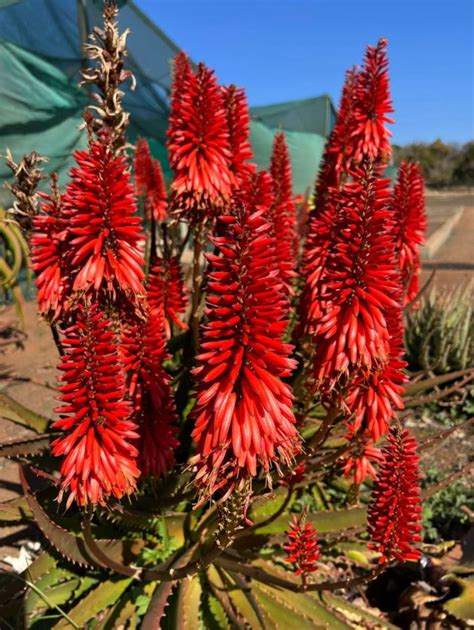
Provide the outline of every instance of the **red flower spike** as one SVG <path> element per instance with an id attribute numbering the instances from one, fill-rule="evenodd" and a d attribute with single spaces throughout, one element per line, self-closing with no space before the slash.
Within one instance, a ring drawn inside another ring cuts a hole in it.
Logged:
<path id="1" fill-rule="evenodd" d="M 137 196 L 144 198 L 144 207 L 147 220 L 153 216 L 155 221 L 160 222 L 164 221 L 167 216 L 167 197 L 163 174 L 159 161 L 153 158 L 150 152 L 149 145 L 146 139 L 140 138 L 137 142 L 135 152 L 135 159 L 134 163 L 136 190 Z"/>
<path id="2" fill-rule="evenodd" d="M 181 51 L 174 59 L 173 78 L 173 82 L 171 87 L 170 108 L 170 116 L 174 121 L 178 121 L 182 113 L 181 107 L 187 87 L 193 73 L 189 58 L 185 52 Z"/>
<path id="3" fill-rule="evenodd" d="M 321 214 L 329 188 L 337 187 L 347 174 L 350 168 L 353 157 L 352 153 L 353 147 L 351 136 L 353 129 L 354 92 L 358 75 L 355 69 L 347 71 L 335 123 L 323 154 L 322 163 L 316 184 L 316 193 L 317 213 Z"/>
<path id="4" fill-rule="evenodd" d="M 322 161 L 315 188 L 315 208 L 307 219 L 306 236 L 300 271 L 304 281 L 299 303 L 299 321 L 296 331 L 297 337 L 301 337 L 312 331 L 312 305 L 318 304 L 320 287 L 319 278 L 324 268 L 327 253 L 332 237 L 332 229 L 334 220 L 335 204 L 327 203 L 332 189 L 337 189 L 347 171 L 350 161 L 345 155 L 351 147 L 349 142 L 355 78 L 355 71 L 351 70 L 347 72 L 335 124 L 324 150 Z"/>
<path id="5" fill-rule="evenodd" d="M 236 183 L 241 183 L 245 178 L 256 170 L 256 166 L 247 162 L 254 156 L 249 142 L 250 128 L 250 116 L 247 102 L 244 90 L 233 85 L 222 87 L 223 100 L 227 115 L 227 120 L 229 135 L 229 144 L 231 155 L 230 169 L 235 177 Z"/>
<path id="6" fill-rule="evenodd" d="M 398 257 L 398 264 L 401 275 L 404 291 L 404 304 L 414 301 L 419 292 L 419 276 L 421 268 L 420 259 L 420 249 L 424 242 L 427 225 L 424 195 L 424 179 L 417 165 L 404 161 L 399 166 L 397 181 L 394 187 L 392 197 L 392 208 L 395 232 L 395 247 Z"/>
<path id="7" fill-rule="evenodd" d="M 295 467 L 288 471 L 287 475 L 280 481 L 280 485 L 287 486 L 298 484 L 304 481 L 305 477 L 306 469 L 306 465 L 304 460 L 295 466 Z"/>
<path id="8" fill-rule="evenodd" d="M 156 308 L 158 304 L 163 304 L 165 319 L 164 323 L 166 338 L 171 338 L 172 334 L 172 324 L 176 325 L 181 330 L 188 330 L 188 325 L 179 318 L 186 310 L 188 303 L 188 296 L 186 287 L 180 262 L 177 257 L 172 257 L 168 259 L 156 259 L 154 264 L 150 272 L 148 282 L 148 289 L 149 303 L 151 308 Z"/>
<path id="9" fill-rule="evenodd" d="M 292 176 L 290 159 L 284 133 L 280 132 L 275 135 L 270 166 L 270 172 L 272 177 L 275 200 L 272 210 L 272 221 L 275 238 L 275 250 L 280 276 L 288 291 L 292 293 L 292 285 L 296 276 L 295 272 L 297 239 L 296 230 L 296 206 L 294 202 L 292 190 Z"/>
<path id="10" fill-rule="evenodd" d="M 222 93 L 212 72 L 201 63 L 194 74 L 182 57 L 178 57 L 171 99 L 171 111 L 168 130 L 168 145 L 170 165 L 174 173 L 172 188 L 174 194 L 173 205 L 175 212 L 186 211 L 197 209 L 221 208 L 227 205 L 235 179 L 230 169 L 232 156 L 229 145 L 229 135 L 226 110 Z"/>
<path id="11" fill-rule="evenodd" d="M 357 74 L 354 90 L 354 100 L 351 118 L 351 139 L 352 147 L 350 152 L 353 163 L 359 163 L 366 159 L 387 164 L 391 154 L 390 140 L 391 132 L 387 129 L 386 124 L 395 122 L 386 115 L 393 112 L 388 71 L 387 46 L 387 39 L 380 39 L 376 46 L 368 46 L 365 55 L 363 68 Z"/>
<path id="12" fill-rule="evenodd" d="M 369 373 L 363 370 L 355 371 L 345 395 L 341 395 L 341 404 L 345 409 L 348 416 L 353 415 L 353 424 L 355 432 L 363 427 L 375 442 L 388 430 L 391 421 L 396 415 L 395 409 L 403 409 L 403 402 L 401 396 L 403 389 L 391 376 L 390 363 L 385 366 L 379 369 L 375 368 Z"/>
<path id="13" fill-rule="evenodd" d="M 143 279 L 143 255 L 139 245 L 142 235 L 126 160 L 123 156 L 115 157 L 105 141 L 92 141 L 88 151 L 78 151 L 74 154 L 78 166 L 71 170 L 71 180 L 63 197 L 63 212 L 67 225 L 68 253 L 70 268 L 75 270 L 73 281 L 73 291 L 95 295 L 102 293 L 123 297 L 136 304 L 139 296 L 144 294 Z"/>
<path id="14" fill-rule="evenodd" d="M 42 195 L 44 200 L 41 204 L 40 212 L 33 217 L 31 243 L 32 267 L 36 275 L 35 280 L 39 310 L 44 317 L 51 321 L 56 321 L 66 306 L 66 301 L 70 296 L 71 290 L 67 265 L 67 255 L 68 247 L 66 242 L 62 236 L 66 226 L 62 210 L 62 203 L 59 195 L 54 196 Z"/>
<path id="15" fill-rule="evenodd" d="M 305 522 L 305 515 L 300 519 L 295 515 L 290 525 L 290 529 L 287 533 L 289 542 L 283 546 L 287 554 L 286 560 L 295 565 L 295 575 L 302 575 L 304 579 L 308 574 L 317 571 L 316 563 L 320 555 L 316 531 L 312 522 Z"/>
<path id="16" fill-rule="evenodd" d="M 163 367 L 163 362 L 169 358 L 166 347 L 164 307 L 163 300 L 149 294 L 149 302 L 148 319 L 144 328 L 139 329 L 138 325 L 133 325 L 125 329 L 122 336 L 122 360 L 127 377 L 126 381 L 129 396 L 133 403 L 134 417 L 139 426 L 138 459 L 142 476 L 163 477 L 175 463 L 174 452 L 179 444 L 176 438 L 176 412 L 171 387 L 171 379 Z"/>
<path id="17" fill-rule="evenodd" d="M 270 223 L 271 209 L 275 202 L 272 179 L 268 172 L 263 170 L 249 176 L 235 195 L 235 205 L 241 204 L 263 214 L 267 220 L 270 229 L 272 227 Z M 271 237 L 274 241 L 273 229 Z"/>
<path id="18" fill-rule="evenodd" d="M 140 474 L 136 465 L 137 449 L 131 444 L 138 436 L 135 424 L 130 421 L 132 410 L 130 403 L 124 400 L 125 388 L 117 348 L 117 341 L 110 321 L 105 318 L 97 306 L 80 305 L 76 312 L 76 323 L 66 330 L 62 342 L 65 352 L 58 369 L 62 372 L 60 392 L 63 406 L 56 410 L 62 418 L 53 424 L 55 428 L 67 434 L 52 443 L 52 454 L 62 457 L 60 501 L 64 492 L 69 492 L 67 507 L 74 501 L 80 506 L 99 504 L 103 506 L 110 495 L 118 499 L 135 491 L 135 480 Z"/>
<path id="19" fill-rule="evenodd" d="M 198 365 L 194 372 L 197 383 L 197 402 L 193 412 L 196 423 L 193 436 L 198 446 L 196 483 L 203 488 L 207 497 L 221 488 L 230 492 L 241 479 L 257 476 L 259 468 L 268 474 L 272 464 L 289 463 L 300 449 L 300 440 L 295 427 L 295 419 L 292 409 L 293 396 L 290 387 L 282 380 L 290 375 L 296 363 L 290 357 L 293 347 L 283 342 L 287 321 L 287 302 L 274 255 L 274 244 L 267 218 L 270 205 L 264 205 L 269 178 L 267 174 L 261 173 L 252 177 L 252 184 L 234 207 L 234 216 L 225 216 L 218 221 L 217 230 L 219 236 L 212 239 L 218 254 L 207 254 L 211 267 L 207 284 L 207 320 L 203 327 Z"/>
<path id="20" fill-rule="evenodd" d="M 323 271 L 317 275 L 319 300 L 310 306 L 309 319 L 313 322 L 314 342 L 318 349 L 314 361 L 314 377 L 324 391 L 329 392 L 337 382 L 344 381 L 357 369 L 370 372 L 388 363 L 390 334 L 387 326 L 386 313 L 389 308 L 397 308 L 398 277 L 395 264 L 386 204 L 389 197 L 388 180 L 380 179 L 380 169 L 366 165 L 353 172 L 353 181 L 346 184 L 339 192 L 334 191 L 330 202 L 335 204 L 331 241 L 327 245 L 326 262 Z"/>
<path id="21" fill-rule="evenodd" d="M 403 341 L 400 277 L 397 269 L 393 241 L 393 220 L 388 205 L 389 196 L 388 181 L 381 178 L 381 166 L 374 166 L 367 162 L 350 172 L 352 180 L 337 189 L 332 189 L 325 208 L 332 208 L 313 220 L 313 227 L 318 226 L 319 238 L 313 237 L 314 252 L 309 252 L 315 259 L 324 260 L 324 265 L 315 268 L 307 278 L 308 295 L 314 296 L 307 307 L 305 322 L 307 331 L 312 334 L 313 347 L 317 348 L 313 358 L 313 380 L 328 403 L 338 405 L 347 416 L 354 415 L 354 430 L 366 429 L 375 441 L 386 431 L 396 408 L 402 408 L 401 392 L 404 380 Z"/>
<path id="22" fill-rule="evenodd" d="M 368 547 L 382 554 L 379 562 L 384 563 L 393 558 L 400 561 L 419 560 L 421 554 L 415 544 L 421 541 L 420 533 L 422 529 L 421 520 L 422 509 L 420 496 L 419 471 L 416 440 L 404 429 L 393 427 L 388 435 L 388 444 L 383 450 L 383 460 L 376 479 L 368 512 L 368 532 L 372 542 Z"/>
<path id="23" fill-rule="evenodd" d="M 388 66 L 386 49 L 387 41 L 382 38 L 375 47 L 368 46 L 365 57 L 364 66 L 360 71 L 351 70 L 347 74 L 336 122 L 325 150 L 316 188 L 316 207 L 310 219 L 310 223 L 302 261 L 302 275 L 305 280 L 299 307 L 300 321 L 297 331 L 298 337 L 309 333 L 313 327 L 314 311 L 319 301 L 320 277 L 326 265 L 327 251 L 332 241 L 332 226 L 335 219 L 335 204 L 331 202 L 334 193 L 350 176 L 351 169 L 365 161 L 383 164 L 388 161 L 390 154 L 390 133 L 385 124 L 393 121 L 386 115 L 392 111 L 389 87 Z"/>

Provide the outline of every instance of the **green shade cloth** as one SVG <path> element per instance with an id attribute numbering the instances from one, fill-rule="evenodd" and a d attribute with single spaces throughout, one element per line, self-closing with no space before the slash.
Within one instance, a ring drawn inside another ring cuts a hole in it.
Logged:
<path id="1" fill-rule="evenodd" d="M 305 194 L 308 189 L 312 189 L 324 148 L 325 138 L 317 134 L 285 130 L 285 134 L 292 166 L 293 182 L 293 189 L 296 194 Z M 251 123 L 251 132 L 250 137 L 256 162 L 260 168 L 267 168 L 269 164 L 272 150 L 273 140 L 278 129 L 269 127 L 253 119 Z"/>
<path id="2" fill-rule="evenodd" d="M 272 127 L 286 130 L 317 134 L 326 137 L 330 134 L 335 121 L 336 113 L 335 109 L 329 96 L 323 95 L 317 97 L 250 108 L 253 119 Z"/>
<path id="3" fill-rule="evenodd" d="M 48 157 L 47 171 L 57 171 L 63 180 L 72 163 L 71 154 L 75 149 L 85 147 L 86 135 L 80 132 L 81 116 L 87 97 L 63 73 L 37 56 L 8 42 L 0 41 L 0 77 L 8 77 L 8 81 L 0 80 L 0 153 L 4 154 L 7 147 L 11 149 L 17 161 L 24 154 L 33 150 Z M 6 166 L 4 160 L 0 160 L 0 180 L 11 178 L 11 172 Z M 0 190 L 0 205 L 5 202 L 6 190 Z"/>

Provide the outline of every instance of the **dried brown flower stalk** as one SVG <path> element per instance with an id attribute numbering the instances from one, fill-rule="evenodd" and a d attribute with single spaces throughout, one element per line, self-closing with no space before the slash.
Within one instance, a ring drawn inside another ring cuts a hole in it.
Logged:
<path id="1" fill-rule="evenodd" d="M 24 156 L 19 163 L 16 163 L 10 150 L 6 150 L 6 164 L 14 174 L 15 180 L 13 184 L 7 183 L 6 186 L 16 199 L 10 212 L 13 218 L 19 225 L 24 234 L 28 237 L 31 232 L 33 218 L 38 212 L 38 197 L 37 188 L 40 181 L 45 178 L 39 164 L 48 160 L 34 151 Z"/>
<path id="2" fill-rule="evenodd" d="M 124 60 L 127 55 L 126 42 L 129 30 L 119 33 L 117 18 L 118 12 L 117 6 L 114 0 L 105 0 L 103 9 L 104 25 L 102 29 L 97 27 L 93 29 L 94 33 L 90 35 L 91 43 L 85 45 L 85 52 L 92 63 L 93 67 L 82 70 L 82 85 L 92 85 L 99 89 L 91 94 L 97 104 L 89 106 L 90 111 L 85 113 L 84 118 L 90 131 L 99 137 L 104 132 L 109 133 L 111 146 L 115 152 L 122 152 L 126 145 L 126 132 L 129 122 L 129 113 L 124 111 L 122 103 L 124 93 L 120 88 L 121 84 L 128 80 L 132 82 L 131 89 L 135 88 L 135 80 L 131 71 L 124 69 Z"/>

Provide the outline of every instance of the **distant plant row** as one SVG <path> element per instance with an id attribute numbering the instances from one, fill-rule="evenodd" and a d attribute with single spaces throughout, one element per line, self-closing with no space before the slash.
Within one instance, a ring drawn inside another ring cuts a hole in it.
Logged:
<path id="1" fill-rule="evenodd" d="M 467 142 L 463 145 L 445 143 L 439 139 L 431 143 L 413 143 L 403 146 L 393 146 L 393 158 L 397 165 L 404 160 L 416 161 L 421 166 L 428 186 L 439 188 L 454 186 L 474 187 L 474 141 Z"/>

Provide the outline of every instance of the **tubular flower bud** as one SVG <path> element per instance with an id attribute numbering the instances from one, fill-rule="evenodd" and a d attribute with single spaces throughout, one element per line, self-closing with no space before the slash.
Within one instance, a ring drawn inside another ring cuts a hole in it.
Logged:
<path id="1" fill-rule="evenodd" d="M 332 225 L 336 218 L 333 196 L 349 177 L 353 168 L 365 161 L 369 163 L 380 164 L 386 163 L 390 156 L 390 133 L 385 124 L 393 121 L 386 115 L 392 111 L 389 85 L 388 64 L 386 49 L 387 42 L 382 38 L 375 47 L 369 46 L 366 52 L 364 64 L 362 70 L 351 70 L 347 73 L 335 125 L 325 149 L 315 191 L 316 205 L 309 222 L 309 227 L 302 262 L 302 274 L 304 282 L 299 309 L 300 322 L 297 331 L 300 336 L 310 333 L 320 297 L 320 277 L 326 265 L 328 249 L 332 240 Z"/>
<path id="2" fill-rule="evenodd" d="M 324 249 L 325 262 L 323 268 L 315 269 L 312 278 L 318 298 L 309 305 L 306 322 L 311 322 L 312 344 L 317 349 L 312 359 L 312 378 L 324 398 L 339 407 L 347 416 L 354 415 L 354 430 L 366 429 L 375 441 L 387 430 L 395 408 L 402 408 L 401 392 L 404 380 L 403 343 L 401 324 L 401 301 L 400 278 L 396 265 L 393 241 L 393 224 L 387 202 L 389 198 L 388 181 L 380 177 L 382 167 L 366 163 L 350 172 L 352 180 L 332 192 L 327 205 L 334 204 L 332 226 L 326 223 L 327 215 L 316 220 L 325 226 L 326 233 L 317 246 Z"/>
<path id="3" fill-rule="evenodd" d="M 420 259 L 420 249 L 424 242 L 427 225 L 425 209 L 424 190 L 424 180 L 418 166 L 404 160 L 399 167 L 397 181 L 393 190 L 391 207 L 393 214 L 395 238 L 395 247 L 398 258 L 398 266 L 400 271 L 404 293 L 404 304 L 411 302 L 415 299 L 419 292 L 419 276 L 421 268 Z"/>
<path id="4" fill-rule="evenodd" d="M 379 468 L 368 512 L 368 532 L 372 541 L 368 547 L 381 553 L 380 564 L 393 558 L 401 561 L 418 560 L 422 555 L 415 545 L 421 541 L 420 533 L 422 529 L 421 520 L 421 507 L 418 457 L 416 451 L 416 441 L 407 431 L 393 427 L 388 435 L 388 442 L 383 451 L 383 460 Z"/>
<path id="5" fill-rule="evenodd" d="M 64 219 L 67 223 L 68 257 L 70 268 L 74 270 L 72 281 L 72 291 L 94 295 L 106 294 L 112 297 L 118 296 L 136 304 L 140 295 L 144 295 L 143 280 L 143 256 L 139 245 L 142 235 L 126 161 L 123 156 L 115 157 L 105 141 L 91 141 L 88 151 L 78 151 L 74 154 L 78 166 L 71 170 L 71 182 L 67 185 L 63 200 Z"/>
<path id="6" fill-rule="evenodd" d="M 386 203 L 389 196 L 388 181 L 379 177 L 380 169 L 367 165 L 353 172 L 353 179 L 331 198 L 336 205 L 334 214 L 335 219 L 324 272 L 319 279 L 321 285 L 318 292 L 321 297 L 313 307 L 311 314 L 314 324 L 314 342 L 318 349 L 314 361 L 314 378 L 320 383 L 323 390 L 330 391 L 338 381 L 345 380 L 355 369 L 374 370 L 388 362 L 390 333 L 387 328 L 386 310 L 400 306 L 392 296 L 396 294 L 398 286 L 389 226 Z"/>
<path id="7" fill-rule="evenodd" d="M 122 369 L 119 359 L 116 340 L 110 321 L 106 319 L 96 305 L 80 305 L 75 312 L 77 322 L 65 331 L 63 342 L 65 353 L 58 367 L 62 374 L 60 390 L 62 406 L 57 411 L 61 417 L 54 425 L 55 429 L 61 430 L 66 434 L 52 442 L 52 454 L 63 458 L 61 466 L 61 485 L 60 500 L 64 492 L 68 492 L 67 507 L 75 500 L 78 505 L 98 504 L 104 505 L 108 496 L 119 498 L 135 491 L 135 480 L 140 475 L 136 465 L 137 449 L 131 444 L 137 437 L 136 426 L 130 419 L 132 412 L 131 404 L 124 399 L 125 392 Z"/>
<path id="8" fill-rule="evenodd" d="M 32 267 L 35 272 L 35 282 L 37 290 L 37 298 L 40 314 L 50 321 L 56 321 L 64 310 L 71 291 L 70 282 L 70 272 L 67 267 L 67 244 L 63 237 L 66 226 L 63 214 L 61 198 L 57 195 L 43 195 L 44 200 L 41 204 L 40 211 L 32 220 L 31 248 L 32 262 Z"/>
<path id="9" fill-rule="evenodd" d="M 174 174 L 172 186 L 174 212 L 179 214 L 184 211 L 222 208 L 228 204 L 235 179 L 230 169 L 232 156 L 230 149 L 227 116 L 222 93 L 211 70 L 201 63 L 194 74 L 186 57 L 178 56 L 171 98 L 171 111 L 168 130 L 168 147 L 170 164 Z"/>
<path id="10" fill-rule="evenodd" d="M 176 438 L 176 412 L 171 387 L 171 379 L 162 365 L 169 357 L 166 346 L 164 307 L 163 300 L 154 295 L 152 299 L 149 292 L 149 307 L 145 326 L 139 328 L 138 324 L 125 328 L 122 337 L 122 360 L 127 377 L 126 382 L 128 394 L 133 404 L 134 418 L 139 427 L 138 456 L 139 467 L 143 476 L 161 477 L 165 475 L 175 463 L 174 451 L 179 444 Z"/>
<path id="11" fill-rule="evenodd" d="M 390 90 L 390 84 L 388 71 L 387 40 L 382 38 L 375 46 L 368 46 L 365 55 L 364 63 L 361 71 L 357 73 L 353 96 L 354 100 L 351 118 L 351 140 L 352 146 L 350 152 L 353 163 L 357 164 L 367 159 L 380 163 L 387 163 L 391 154 L 390 140 L 391 134 L 385 124 L 395 122 L 386 115 L 393 112 Z"/>
<path id="12" fill-rule="evenodd" d="M 353 130 L 354 120 L 353 116 L 354 108 L 354 92 L 358 74 L 355 69 L 347 70 L 335 123 L 323 154 L 322 163 L 316 184 L 316 190 L 317 210 L 319 215 L 329 188 L 337 187 L 350 168 L 353 157 L 352 152 L 353 147 L 351 135 Z"/>
<path id="13" fill-rule="evenodd" d="M 207 254 L 211 267 L 207 287 L 207 320 L 202 329 L 201 354 L 197 357 L 198 365 L 194 372 L 197 383 L 197 402 L 193 413 L 196 423 L 193 435 L 198 449 L 196 481 L 208 495 L 221 488 L 231 491 L 241 478 L 255 477 L 260 469 L 268 474 L 272 464 L 289 463 L 301 447 L 292 407 L 293 396 L 290 387 L 282 380 L 290 375 L 296 363 L 290 357 L 293 347 L 283 342 L 287 321 L 287 303 L 274 254 L 274 243 L 267 217 L 269 208 L 267 195 L 263 194 L 268 183 L 268 175 L 262 173 L 252 177 L 253 183 L 236 205 L 233 216 L 221 217 L 217 225 L 219 236 L 212 239 L 218 254 Z"/>
<path id="14" fill-rule="evenodd" d="M 166 259 L 156 259 L 149 275 L 148 284 L 148 299 L 151 308 L 156 308 L 158 304 L 163 304 L 165 318 L 164 322 L 166 338 L 171 338 L 173 324 L 182 330 L 187 330 L 189 326 L 179 318 L 186 310 L 188 303 L 188 296 L 186 287 L 180 262 L 177 257 L 173 257 Z"/>
<path id="15" fill-rule="evenodd" d="M 347 72 L 335 124 L 324 150 L 322 161 L 315 187 L 315 207 L 307 219 L 308 224 L 301 265 L 301 272 L 304 282 L 299 302 L 299 321 L 297 332 L 300 337 L 309 333 L 312 328 L 315 308 L 319 300 L 320 276 L 324 268 L 326 257 L 332 237 L 332 230 L 334 219 L 335 203 L 327 203 L 332 189 L 337 189 L 345 174 L 350 160 L 346 163 L 346 153 L 349 147 L 350 129 L 353 101 L 353 94 L 355 78 L 355 70 Z"/>
<path id="16" fill-rule="evenodd" d="M 224 105 L 227 115 L 227 120 L 229 136 L 229 145 L 231 154 L 230 169 L 234 175 L 237 185 L 245 180 L 247 176 L 256 171 L 256 166 L 247 162 L 253 157 L 249 139 L 250 129 L 250 116 L 244 90 L 233 85 L 222 87 Z"/>
<path id="17" fill-rule="evenodd" d="M 162 169 L 159 161 L 153 158 L 150 152 L 149 145 L 146 139 L 140 138 L 136 144 L 134 165 L 136 192 L 137 196 L 143 198 L 146 217 L 149 219 L 153 216 L 154 220 L 158 222 L 164 221 L 167 216 L 167 196 Z"/>
<path id="18" fill-rule="evenodd" d="M 294 516 L 287 535 L 289 541 L 283 547 L 287 553 L 287 561 L 295 565 L 295 575 L 303 575 L 305 578 L 308 574 L 317 571 L 316 563 L 320 554 L 317 536 L 313 522 L 306 522 L 305 515 L 301 518 Z"/>
<path id="19" fill-rule="evenodd" d="M 290 159 L 284 133 L 280 132 L 275 135 L 270 166 L 270 171 L 272 178 L 275 199 L 272 209 L 272 221 L 275 238 L 276 256 L 281 279 L 289 291 L 293 293 L 292 286 L 295 276 L 297 235 L 296 234 L 296 206 L 294 202 L 292 190 L 292 176 Z"/>
<path id="20" fill-rule="evenodd" d="M 342 470 L 345 477 L 352 477 L 354 483 L 358 485 L 362 484 L 366 478 L 375 479 L 377 474 L 374 465 L 382 460 L 381 450 L 373 445 L 374 443 L 370 436 L 364 435 L 359 438 L 356 436 L 353 425 L 349 424 L 349 431 L 346 437 L 350 443 L 355 439 L 355 444 L 353 445 L 349 454 L 342 462 Z"/>

